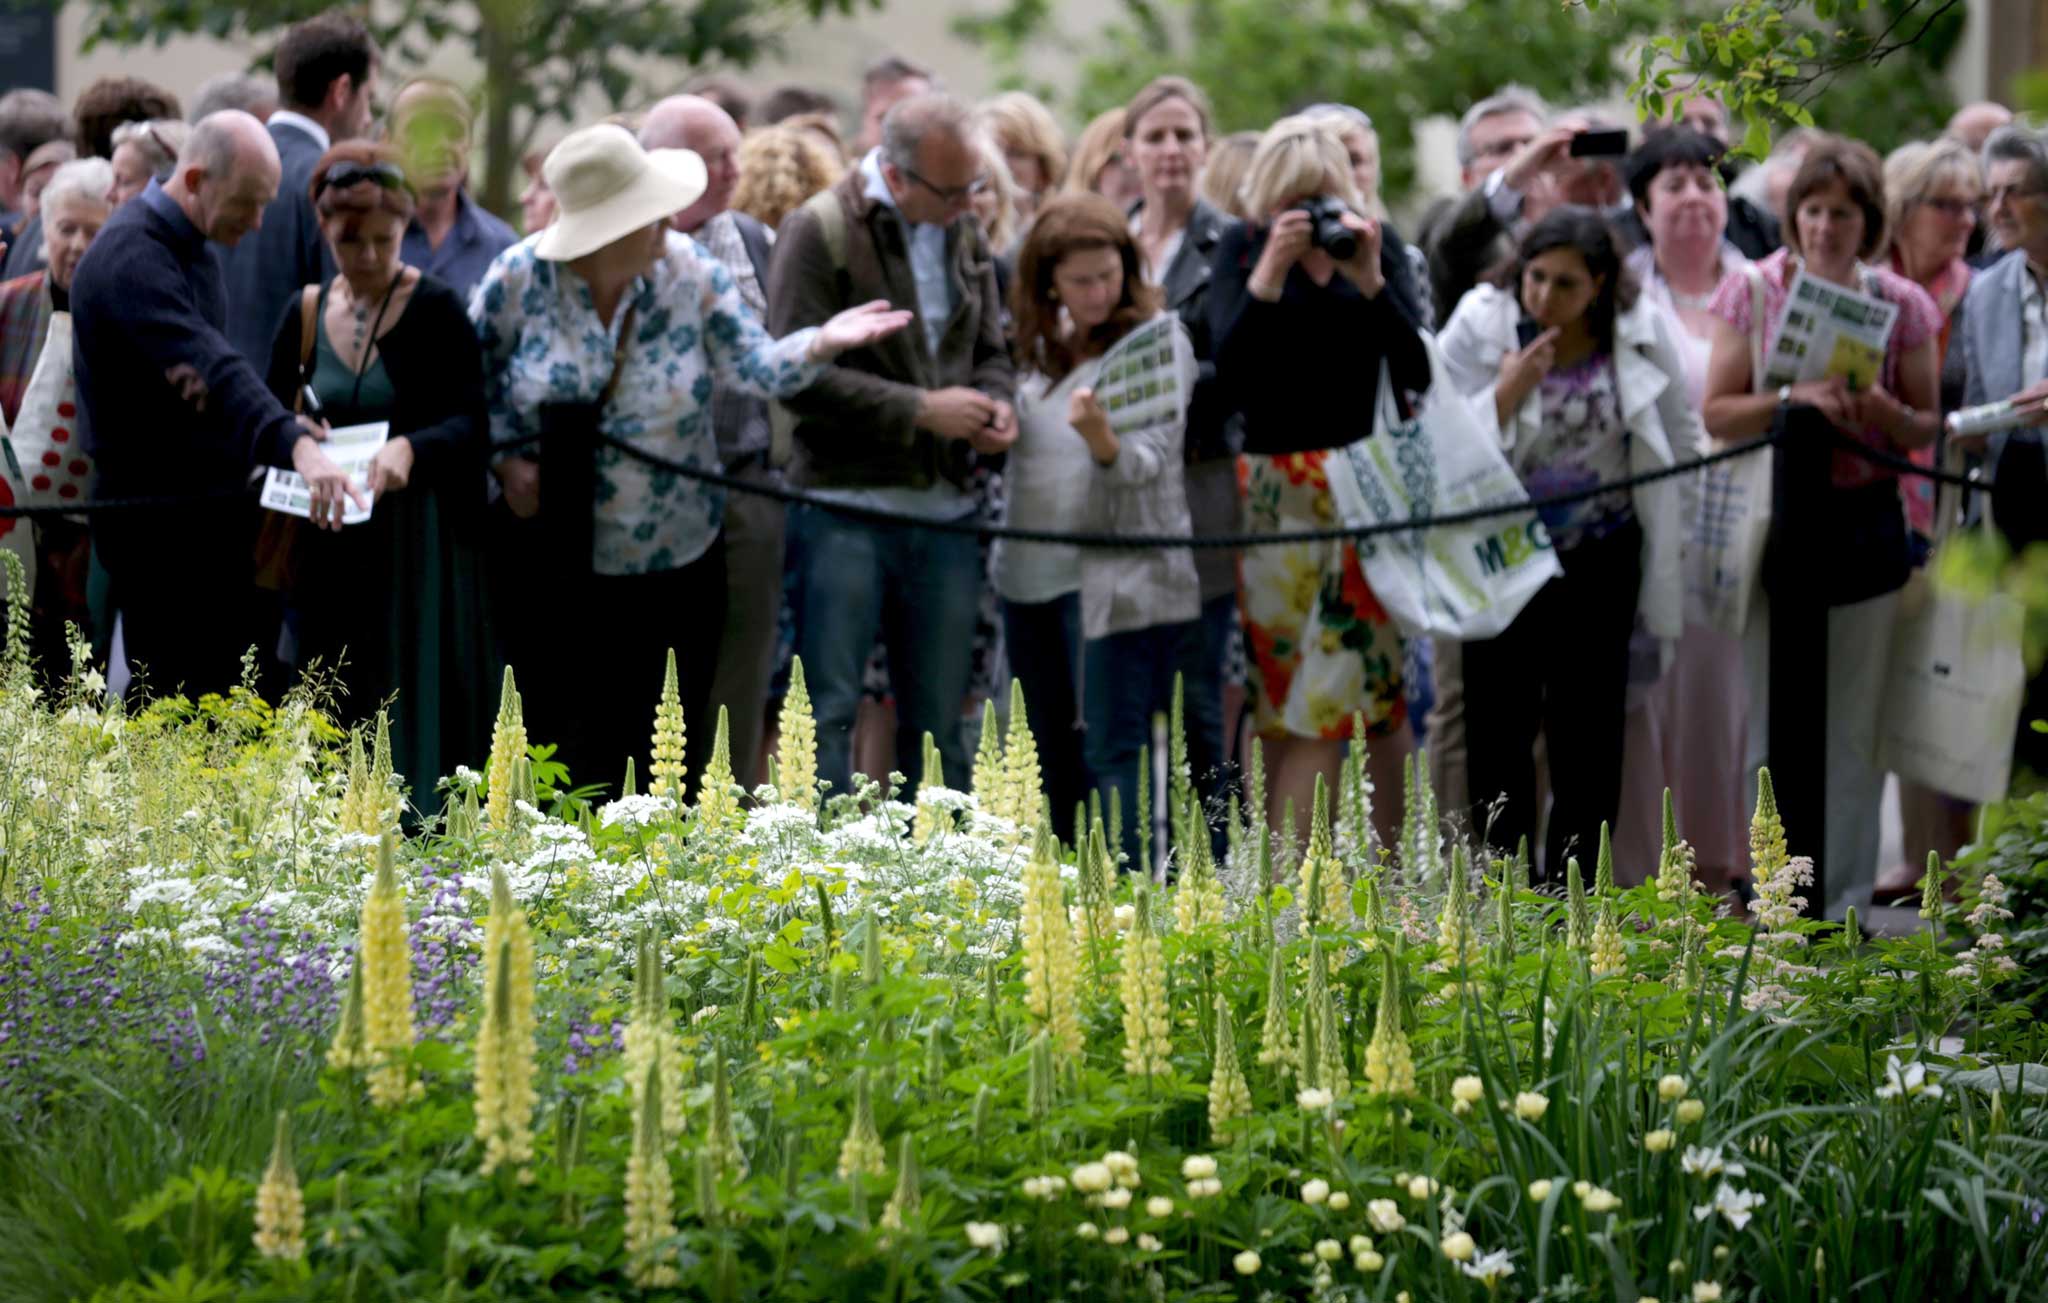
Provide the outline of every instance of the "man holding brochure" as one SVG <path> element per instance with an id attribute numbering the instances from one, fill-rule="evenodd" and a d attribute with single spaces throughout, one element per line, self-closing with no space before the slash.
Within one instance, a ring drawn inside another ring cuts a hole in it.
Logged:
<path id="1" fill-rule="evenodd" d="M 226 303 L 220 267 L 209 241 L 230 247 L 256 229 L 280 182 L 276 147 L 253 116 L 225 110 L 197 125 L 171 178 L 117 211 L 77 269 L 72 294 L 77 346 L 76 369 L 89 450 L 98 462 L 102 498 L 212 499 L 100 513 L 92 517 L 96 549 L 114 579 L 128 659 L 144 669 L 152 693 L 224 691 L 236 682 L 242 653 L 262 636 L 250 570 L 257 515 L 251 501 L 223 495 L 245 484 L 253 467 L 293 468 L 308 482 L 314 519 L 337 526 L 345 501 L 365 502 L 322 449 L 325 427 L 282 406 L 224 334 Z"/>

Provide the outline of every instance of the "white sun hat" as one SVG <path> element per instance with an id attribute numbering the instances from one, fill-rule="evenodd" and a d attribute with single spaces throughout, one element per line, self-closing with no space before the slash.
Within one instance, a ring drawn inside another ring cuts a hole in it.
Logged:
<path id="1" fill-rule="evenodd" d="M 685 149 L 644 150 L 630 132 L 615 124 L 600 124 L 568 134 L 548 155 L 541 171 L 558 204 L 558 216 L 535 245 L 536 256 L 553 262 L 581 258 L 692 205 L 707 187 L 707 170 L 699 154 Z"/>

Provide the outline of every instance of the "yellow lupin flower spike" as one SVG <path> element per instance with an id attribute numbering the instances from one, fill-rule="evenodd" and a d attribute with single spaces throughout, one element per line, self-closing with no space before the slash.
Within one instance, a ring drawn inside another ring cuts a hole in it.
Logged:
<path id="1" fill-rule="evenodd" d="M 1126 1071 L 1133 1076 L 1156 1076 L 1171 1072 L 1170 1022 L 1167 1007 L 1167 978 L 1162 946 L 1150 923 L 1150 890 L 1141 884 L 1135 893 L 1135 918 L 1123 942 L 1120 987 L 1125 1035 L 1123 1058 Z"/>
<path id="2" fill-rule="evenodd" d="M 352 968 L 348 988 L 326 1061 L 329 1068 L 342 1072 L 370 1066 L 370 1058 L 364 1039 L 362 965 L 359 948 L 356 962 Z"/>
<path id="3" fill-rule="evenodd" d="M 1025 866 L 1021 924 L 1025 962 L 1027 1010 L 1049 1031 L 1054 1048 L 1069 1059 L 1081 1056 L 1083 1045 L 1078 1009 L 1079 960 L 1077 947 L 1066 907 L 1060 869 L 1051 851 L 1043 843 Z"/>
<path id="4" fill-rule="evenodd" d="M 280 1109 L 276 1117 L 273 1149 L 263 1178 L 256 1191 L 254 1212 L 255 1230 L 253 1241 L 260 1255 L 270 1259 L 297 1261 L 304 1258 L 304 1203 L 302 1191 L 292 1162 L 288 1113 Z"/>
<path id="5" fill-rule="evenodd" d="M 377 876 L 361 910 L 358 962 L 362 972 L 364 1042 L 372 1065 L 369 1084 L 372 1102 L 380 1108 L 394 1109 L 405 1103 L 412 1091 L 407 1061 L 415 1040 L 411 982 L 411 963 L 405 904 L 398 888 L 394 863 L 394 837 L 387 832 L 380 845 Z"/>
<path id="6" fill-rule="evenodd" d="M 508 664 L 503 676 L 499 711 L 496 720 L 487 772 L 488 792 L 487 814 L 493 828 L 502 834 L 511 827 L 513 804 L 513 769 L 516 761 L 526 754 L 527 738 L 512 668 Z"/>
<path id="7" fill-rule="evenodd" d="M 925 793 L 944 787 L 943 758 L 931 733 L 926 731 L 922 740 L 922 761 L 913 828 L 913 838 L 918 845 L 925 845 L 941 831 L 952 827 L 952 815 L 924 798 Z"/>
<path id="8" fill-rule="evenodd" d="M 378 835 L 387 830 L 398 831 L 400 826 L 401 802 L 398 794 L 392 754 L 388 712 L 380 707 L 377 715 L 371 764 L 369 769 L 368 812 L 372 826 L 365 830 Z"/>
<path id="9" fill-rule="evenodd" d="M 735 791 L 735 780 L 730 761 L 729 720 L 726 706 L 719 705 L 713 747 L 700 784 L 698 815 L 699 830 L 720 830 L 731 824 L 740 813 Z"/>
<path id="10" fill-rule="evenodd" d="M 1259 1065 L 1288 1067 L 1294 1064 L 1296 1056 L 1294 1042 L 1289 1030 L 1285 962 L 1281 948 L 1276 942 L 1270 947 L 1267 997 L 1257 1058 Z"/>
<path id="11" fill-rule="evenodd" d="M 856 1171 L 872 1176 L 883 1176 L 886 1172 L 885 1152 L 874 1121 L 870 1083 L 867 1071 L 864 1067 L 857 1072 L 854 1110 L 847 1134 L 839 1152 L 837 1170 L 841 1179 L 849 1179 Z"/>
<path id="12" fill-rule="evenodd" d="M 1028 719 L 1022 681 L 1013 677 L 1011 687 L 1010 719 L 1006 733 L 1002 764 L 1003 778 L 1002 785 L 1006 806 L 1000 813 L 1018 827 L 1021 835 L 1027 835 L 1040 821 L 1044 802 L 1038 753 Z"/>
<path id="13" fill-rule="evenodd" d="M 1367 1049 L 1365 1070 L 1368 1083 L 1375 1093 L 1395 1095 L 1411 1093 L 1415 1090 L 1415 1075 L 1409 1043 L 1402 1026 L 1399 995 L 1400 973 L 1391 947 L 1382 947 L 1383 968 L 1381 997 L 1375 1031 Z"/>
<path id="14" fill-rule="evenodd" d="M 818 808 L 816 724 L 800 657 L 793 657 L 790 681 L 779 718 L 777 761 L 779 776 L 779 795 L 783 801 L 814 811 Z"/>
<path id="15" fill-rule="evenodd" d="M 506 1163 L 515 1166 L 522 1182 L 530 1181 L 533 1146 L 532 1117 L 537 1101 L 535 1074 L 534 947 L 528 920 L 512 895 L 503 867 L 494 867 L 491 911 L 486 924 L 484 986 L 487 1002 L 476 1040 L 476 1138 L 486 1146 L 481 1172 L 487 1176 Z"/>
<path id="16" fill-rule="evenodd" d="M 679 682 L 675 654 L 671 647 L 667 653 L 663 684 L 655 715 L 652 737 L 652 759 L 649 767 L 650 793 L 669 797 L 680 807 L 686 770 L 685 758 L 687 736 L 679 690 Z"/>
<path id="17" fill-rule="evenodd" d="M 674 1189 L 659 1122 L 664 1088 L 658 1063 L 648 1064 L 635 1117 L 635 1142 L 628 1160 L 624 1192 L 624 1247 L 628 1256 L 628 1278 L 641 1289 L 671 1287 L 678 1283 L 679 1273 L 660 1247 L 678 1233 L 673 1218 Z"/>
<path id="18" fill-rule="evenodd" d="M 1002 735 L 992 700 L 985 700 L 979 741 L 971 772 L 972 793 L 989 813 L 999 813 L 1004 777 Z"/>
<path id="19" fill-rule="evenodd" d="M 660 963 L 661 945 L 655 934 L 649 931 L 640 939 L 635 970 L 634 1008 L 624 1034 L 624 1057 L 626 1072 L 636 1108 L 649 1065 L 658 1058 L 663 1076 L 672 1086 L 665 1095 L 662 1119 L 663 1134 L 672 1140 L 685 1130 L 681 1044 L 669 1012 Z"/>
<path id="20" fill-rule="evenodd" d="M 360 728 L 353 728 L 349 735 L 349 761 L 345 787 L 339 808 L 338 823 L 344 833 L 373 835 L 379 831 L 374 825 L 370 797 L 370 771 L 367 762 Z"/>
<path id="21" fill-rule="evenodd" d="M 1309 840 L 1301 866 L 1303 893 L 1301 933 L 1305 938 L 1319 926 L 1343 926 L 1350 916 L 1349 889 L 1340 863 L 1335 856 L 1331 826 L 1329 788 L 1320 772 L 1315 783 Z"/>
<path id="22" fill-rule="evenodd" d="M 1202 817 L 1198 799 L 1190 799 L 1185 817 L 1183 841 L 1187 856 L 1174 890 L 1173 905 L 1176 924 L 1183 934 L 1191 934 L 1208 925 L 1224 922 L 1225 897 L 1217 876 L 1207 827 Z"/>
<path id="23" fill-rule="evenodd" d="M 1250 1116 L 1251 1102 L 1248 1086 L 1238 1059 L 1229 1007 L 1224 997 L 1219 993 L 1215 1001 L 1216 1028 L 1214 1057 L 1208 1095 L 1208 1112 L 1212 1138 L 1219 1145 L 1228 1143 L 1233 1133 L 1236 1120 Z"/>

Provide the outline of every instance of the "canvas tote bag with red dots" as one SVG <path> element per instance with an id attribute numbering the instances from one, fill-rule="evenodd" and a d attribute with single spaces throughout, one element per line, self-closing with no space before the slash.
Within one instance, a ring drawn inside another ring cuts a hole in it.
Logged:
<path id="1" fill-rule="evenodd" d="M 92 497 L 96 482 L 93 462 L 86 456 L 78 428 L 72 319 L 68 311 L 51 314 L 47 339 L 23 399 L 10 438 L 31 505 L 83 503 Z"/>

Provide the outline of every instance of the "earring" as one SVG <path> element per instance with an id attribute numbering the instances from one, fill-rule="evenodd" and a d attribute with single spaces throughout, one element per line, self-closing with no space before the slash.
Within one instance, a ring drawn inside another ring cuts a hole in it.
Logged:
<path id="1" fill-rule="evenodd" d="M 1059 292 L 1055 289 L 1048 291 L 1050 301 L 1058 302 L 1060 298 Z"/>

